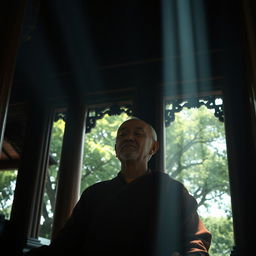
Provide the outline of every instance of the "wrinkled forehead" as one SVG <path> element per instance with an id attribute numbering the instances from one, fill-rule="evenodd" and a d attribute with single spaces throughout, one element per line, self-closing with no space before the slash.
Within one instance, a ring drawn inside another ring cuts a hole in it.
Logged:
<path id="1" fill-rule="evenodd" d="M 118 129 L 117 133 L 123 130 L 134 129 L 134 130 L 138 130 L 149 131 L 149 127 L 150 128 L 148 124 L 141 120 L 133 119 L 129 120 L 128 120 L 121 124 L 121 125 Z"/>

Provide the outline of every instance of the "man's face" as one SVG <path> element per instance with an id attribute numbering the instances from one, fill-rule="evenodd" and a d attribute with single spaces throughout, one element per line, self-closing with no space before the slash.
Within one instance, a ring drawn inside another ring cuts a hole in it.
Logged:
<path id="1" fill-rule="evenodd" d="M 116 143 L 115 148 L 117 157 L 121 162 L 126 161 L 146 161 L 146 163 L 155 152 L 155 145 L 156 143 L 153 139 L 151 129 L 146 123 L 141 120 L 132 119 L 125 122 L 120 126 L 117 132 Z"/>

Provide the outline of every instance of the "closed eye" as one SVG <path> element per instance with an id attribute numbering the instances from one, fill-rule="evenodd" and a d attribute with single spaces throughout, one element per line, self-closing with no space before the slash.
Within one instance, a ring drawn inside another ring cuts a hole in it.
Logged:
<path id="1" fill-rule="evenodd" d="M 120 133 L 117 135 L 123 137 L 127 135 L 127 133 L 123 132 L 121 133 Z"/>
<path id="2" fill-rule="evenodd" d="M 145 136 L 145 133 L 143 132 L 135 132 L 134 135 L 139 137 L 144 136 Z"/>

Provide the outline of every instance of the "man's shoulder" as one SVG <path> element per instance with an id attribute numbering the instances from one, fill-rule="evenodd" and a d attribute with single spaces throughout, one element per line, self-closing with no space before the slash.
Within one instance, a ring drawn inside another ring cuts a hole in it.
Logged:
<path id="1" fill-rule="evenodd" d="M 116 186 L 118 182 L 117 177 L 115 177 L 115 178 L 107 180 L 97 182 L 90 186 L 84 190 L 83 194 L 91 194 L 99 192 L 104 192 L 106 190 L 112 189 L 111 188 Z"/>
<path id="2" fill-rule="evenodd" d="M 115 184 L 116 182 L 116 176 L 115 178 L 107 180 L 100 181 L 95 183 L 89 187 L 92 190 L 97 189 L 106 188 Z"/>
<path id="3" fill-rule="evenodd" d="M 155 172 L 154 171 L 153 176 L 157 181 L 158 179 L 158 184 L 163 190 L 166 189 L 166 191 L 169 191 L 169 194 L 178 195 L 179 195 L 187 202 L 185 203 L 191 206 L 189 207 L 196 209 L 197 207 L 197 203 L 194 197 L 192 196 L 184 185 L 184 184 L 177 180 L 173 178 L 168 174 L 164 172 Z"/>
<path id="4" fill-rule="evenodd" d="M 152 171 L 152 175 L 154 179 L 158 179 L 169 184 L 180 187 L 180 188 L 184 188 L 184 185 L 179 181 L 173 178 L 167 173 L 163 171 Z"/>

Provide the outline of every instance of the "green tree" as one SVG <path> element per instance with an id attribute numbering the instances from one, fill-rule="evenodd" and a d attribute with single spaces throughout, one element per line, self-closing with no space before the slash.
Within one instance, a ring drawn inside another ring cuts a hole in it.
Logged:
<path id="1" fill-rule="evenodd" d="M 97 121 L 96 127 L 92 129 L 90 133 L 86 134 L 84 150 L 84 158 L 82 172 L 81 188 L 81 192 L 88 186 L 100 181 L 109 179 L 114 177 L 120 170 L 120 166 L 119 162 L 115 156 L 115 152 L 114 148 L 115 142 L 116 132 L 120 124 L 128 118 L 127 114 L 122 114 L 118 116 L 110 116 L 106 115 L 103 119 Z"/>
<path id="2" fill-rule="evenodd" d="M 214 242 L 211 247 L 209 252 L 211 256 L 217 256 L 230 255 L 232 247 L 233 247 L 233 235 L 232 222 L 231 218 L 225 217 L 209 217 L 205 218 L 202 218 L 203 221 L 206 227 L 211 231 L 214 236 Z"/>
<path id="3" fill-rule="evenodd" d="M 122 114 L 118 116 L 110 116 L 106 115 L 103 119 L 98 120 L 96 127 L 91 130 L 91 132 L 86 134 L 84 145 L 84 157 L 82 166 L 81 187 L 81 192 L 86 188 L 94 183 L 114 177 L 120 169 L 119 161 L 116 158 L 114 148 L 116 131 L 120 124 L 128 118 L 127 114 Z M 40 229 L 40 237 L 50 238 L 54 207 L 55 205 L 56 183 L 61 151 L 62 142 L 65 126 L 64 120 L 60 120 L 54 123 L 53 127 L 50 151 L 51 155 L 55 158 L 57 165 L 50 166 L 46 179 L 46 186 L 42 210 L 42 219 Z"/>
<path id="4" fill-rule="evenodd" d="M 55 206 L 56 192 L 57 177 L 62 145 L 63 138 L 65 126 L 65 122 L 61 119 L 56 122 L 53 125 L 51 138 L 50 153 L 51 157 L 55 160 L 56 164 L 50 165 L 46 174 L 45 187 L 45 191 L 43 199 L 42 210 L 41 223 L 39 232 L 39 236 L 50 239 L 51 234 L 51 230 L 53 219 L 53 214 Z"/>
<path id="5" fill-rule="evenodd" d="M 211 204 L 217 203 L 222 210 L 226 213 L 226 217 L 218 218 L 204 218 L 206 226 L 212 234 L 213 238 L 211 248 L 211 256 L 227 255 L 225 252 L 229 251 L 232 247 L 233 243 L 231 210 L 230 207 L 222 197 L 230 195 L 225 141 L 224 124 L 214 117 L 213 112 L 205 107 L 201 107 L 197 109 L 186 109 L 175 115 L 175 120 L 170 127 L 166 128 L 166 171 L 174 178 L 185 184 L 189 191 L 197 200 L 199 207 L 199 213 L 201 208 L 207 209 L 211 215 Z M 225 224 L 225 228 L 221 227 Z"/>
<path id="6" fill-rule="evenodd" d="M 10 218 L 12 202 L 13 198 L 16 181 L 17 171 L 11 170 L 1 170 L 0 173 L 0 214 L 4 215 L 6 219 L 9 219 Z"/>
<path id="7" fill-rule="evenodd" d="M 229 194 L 229 184 L 227 166 L 225 141 L 224 128 L 224 124 L 214 117 L 212 112 L 203 106 L 197 109 L 185 109 L 181 112 L 177 114 L 175 120 L 170 127 L 166 128 L 166 171 L 174 178 L 184 183 L 188 189 L 198 201 L 199 206 L 203 205 L 208 208 L 209 202 L 225 194 Z"/>

